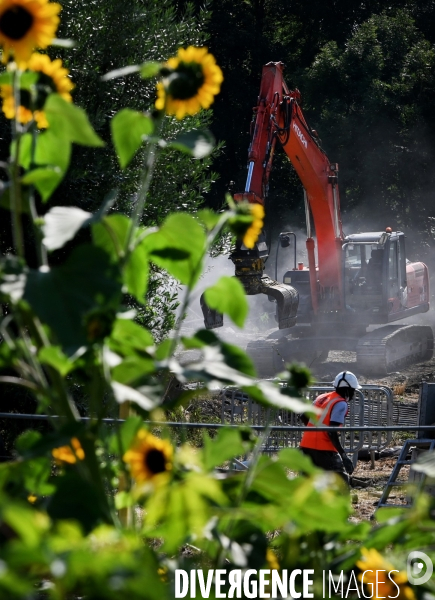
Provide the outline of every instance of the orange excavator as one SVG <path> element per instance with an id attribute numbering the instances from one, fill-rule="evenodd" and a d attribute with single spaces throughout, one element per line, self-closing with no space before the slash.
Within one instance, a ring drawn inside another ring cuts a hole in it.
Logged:
<path id="1" fill-rule="evenodd" d="M 361 371 L 381 374 L 396 370 L 405 364 L 430 359 L 433 354 L 433 332 L 430 326 L 392 324 L 397 321 L 429 310 L 429 278 L 427 266 L 421 262 L 410 263 L 405 256 L 405 233 L 387 228 L 382 231 L 344 235 L 341 221 L 337 163 L 331 163 L 321 147 L 317 133 L 307 124 L 300 106 L 300 91 L 288 89 L 283 77 L 283 64 L 271 62 L 263 67 L 259 98 L 254 112 L 248 158 L 248 172 L 245 191 L 234 195 L 235 201 L 265 204 L 276 144 L 281 145 L 298 175 L 303 186 L 307 227 L 306 249 L 309 266 L 297 265 L 285 272 L 283 284 L 269 278 L 264 272 L 269 252 L 264 235 L 253 250 L 249 250 L 239 243 L 230 257 L 235 265 L 235 274 L 243 284 L 248 295 L 263 293 L 276 300 L 278 329 L 294 329 L 280 338 L 251 343 L 247 349 L 256 362 L 260 376 L 268 376 L 282 369 L 283 361 L 298 359 L 304 348 L 314 347 L 318 356 L 326 354 L 330 350 L 356 350 L 358 366 Z M 206 328 L 222 326 L 222 316 L 210 310 L 202 300 Z M 279 241 L 282 247 L 289 246 L 289 234 L 281 233 Z M 370 325 L 385 325 L 379 327 L 367 332 Z M 313 223 L 316 241 L 311 233 Z"/>

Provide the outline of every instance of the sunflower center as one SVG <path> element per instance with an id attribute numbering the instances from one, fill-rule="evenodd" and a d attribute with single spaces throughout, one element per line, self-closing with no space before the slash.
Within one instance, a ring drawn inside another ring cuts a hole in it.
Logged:
<path id="1" fill-rule="evenodd" d="M 186 100 L 195 96 L 203 84 L 205 79 L 203 71 L 202 65 L 196 62 L 185 63 L 181 61 L 177 68 L 169 77 L 169 84 L 167 89 L 168 93 L 173 99 Z"/>
<path id="2" fill-rule="evenodd" d="M 19 40 L 23 38 L 31 28 L 34 20 L 33 15 L 21 6 L 12 6 L 3 13 L 0 17 L 0 31 L 7 37 L 13 40 Z"/>
<path id="3" fill-rule="evenodd" d="M 166 460 L 165 456 L 163 452 L 157 449 L 151 449 L 146 453 L 145 460 L 145 464 L 151 473 L 156 474 L 166 471 Z"/>

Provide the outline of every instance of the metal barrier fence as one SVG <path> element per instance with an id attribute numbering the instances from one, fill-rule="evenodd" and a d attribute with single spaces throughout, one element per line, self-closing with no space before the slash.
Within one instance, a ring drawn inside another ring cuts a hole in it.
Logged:
<path id="1" fill-rule="evenodd" d="M 365 447 L 369 452 L 378 451 L 387 446 L 391 443 L 393 431 L 381 428 L 393 426 L 393 393 L 391 389 L 385 386 L 363 385 L 361 390 L 357 390 L 349 405 L 349 410 L 345 423 L 345 427 L 340 433 L 343 446 L 349 454 L 353 454 L 356 462 L 358 451 Z M 228 388 L 221 391 L 221 423 L 235 424 L 285 426 L 294 427 L 301 425 L 298 415 L 286 410 L 266 408 L 252 401 L 247 394 L 236 389 Z M 263 453 L 275 453 L 283 448 L 299 446 L 303 432 L 295 430 L 272 430 L 263 444 Z M 307 389 L 305 394 L 307 398 L 313 401 L 319 395 L 333 390 L 332 385 L 318 384 Z M 380 428 L 376 431 L 355 431 L 348 428 L 367 427 Z"/>

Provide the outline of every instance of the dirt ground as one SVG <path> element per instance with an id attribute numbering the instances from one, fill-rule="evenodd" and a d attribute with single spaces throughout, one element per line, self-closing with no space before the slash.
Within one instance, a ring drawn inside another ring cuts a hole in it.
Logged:
<path id="1" fill-rule="evenodd" d="M 418 403 L 420 383 L 424 381 L 435 383 L 435 359 L 407 367 L 381 378 L 372 378 L 358 371 L 356 360 L 356 354 L 351 352 L 330 352 L 326 361 L 310 365 L 314 375 L 319 381 L 331 381 L 340 370 L 350 369 L 355 373 L 362 384 L 370 384 L 385 385 L 391 388 L 394 394 L 394 400 L 409 403 Z M 355 513 L 351 520 L 357 521 L 371 519 L 393 468 L 396 463 L 397 457 L 390 457 L 376 460 L 373 467 L 370 461 L 359 460 L 353 476 L 369 487 L 357 487 L 352 489 L 352 502 Z M 406 491 L 399 486 L 390 494 L 388 502 L 394 504 L 406 504 Z M 396 448 L 401 446 L 406 435 L 398 433 L 394 438 L 392 445 Z M 409 468 L 404 467 L 401 472 L 399 480 L 408 481 Z"/>

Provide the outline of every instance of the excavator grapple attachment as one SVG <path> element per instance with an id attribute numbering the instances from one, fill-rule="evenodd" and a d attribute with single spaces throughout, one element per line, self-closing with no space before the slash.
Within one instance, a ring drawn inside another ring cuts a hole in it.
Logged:
<path id="1" fill-rule="evenodd" d="M 363 372 L 382 375 L 395 371 L 407 364 L 429 360 L 433 357 L 434 337 L 431 326 L 417 325 L 387 325 L 369 333 L 359 340 L 357 347 L 357 356 L 358 368 Z"/>
<path id="2" fill-rule="evenodd" d="M 279 283 L 264 275 L 260 278 L 260 285 L 256 285 L 256 293 L 262 293 L 272 298 L 276 301 L 276 319 L 279 329 L 286 329 L 295 326 L 299 298 L 298 293 L 293 287 Z M 217 311 L 210 308 L 205 301 L 203 294 L 200 299 L 200 303 L 204 318 L 204 324 L 207 329 L 215 329 L 223 326 L 223 315 Z"/>
<path id="3" fill-rule="evenodd" d="M 204 324 L 207 329 L 213 329 L 218 328 L 223 326 L 223 314 L 211 308 L 206 304 L 203 293 L 200 298 L 200 303 L 201 309 L 203 313 L 204 319 Z"/>
<path id="4" fill-rule="evenodd" d="M 279 283 L 265 275 L 261 277 L 261 293 L 265 294 L 273 298 L 276 302 L 276 321 L 277 319 L 279 329 L 284 329 L 292 327 L 296 324 L 296 318 L 299 300 L 299 296 L 297 290 L 291 286 Z"/>

